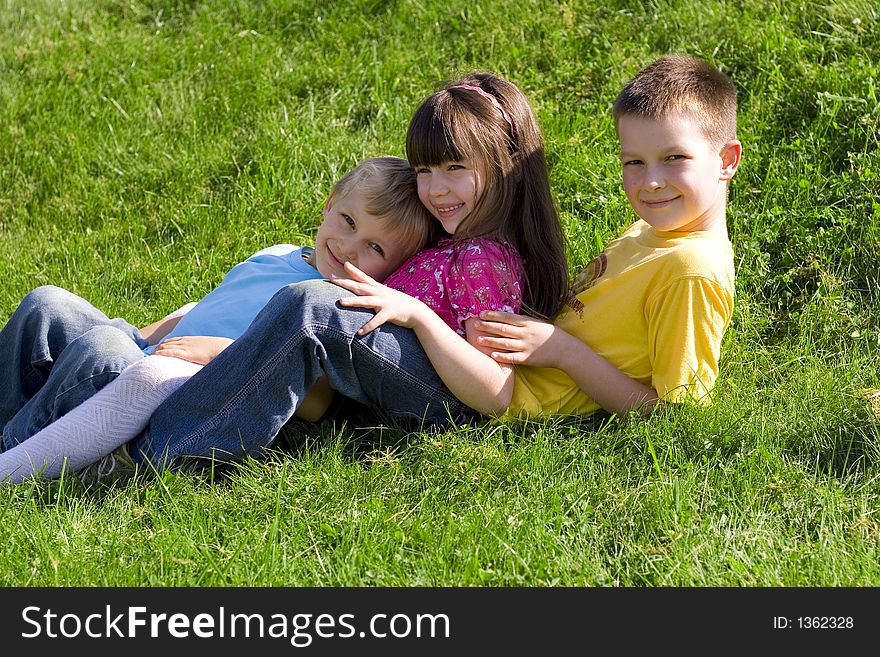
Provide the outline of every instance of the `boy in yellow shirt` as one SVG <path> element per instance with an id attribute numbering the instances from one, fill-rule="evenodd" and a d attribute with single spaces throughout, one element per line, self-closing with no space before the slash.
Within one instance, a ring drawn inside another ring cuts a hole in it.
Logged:
<path id="1" fill-rule="evenodd" d="M 726 212 L 728 185 L 740 162 L 742 147 L 736 136 L 736 90 L 725 75 L 697 58 L 672 55 L 662 57 L 638 73 L 619 94 L 612 108 L 619 139 L 624 191 L 639 219 L 614 240 L 582 271 L 564 308 L 552 324 L 521 316 L 495 312 L 482 313 L 479 340 L 497 362 L 516 364 L 508 417 L 589 413 L 601 407 L 621 414 L 637 407 L 650 410 L 658 400 L 706 400 L 717 378 L 721 341 L 732 314 L 734 290 L 733 251 L 727 235 Z"/>

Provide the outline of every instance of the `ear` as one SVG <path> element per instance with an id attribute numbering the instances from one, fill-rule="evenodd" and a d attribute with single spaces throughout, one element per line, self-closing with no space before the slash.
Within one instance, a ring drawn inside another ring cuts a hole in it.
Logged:
<path id="1" fill-rule="evenodd" d="M 720 153 L 721 161 L 720 180 L 730 180 L 734 175 L 740 163 L 742 154 L 742 144 L 737 140 L 729 140 L 723 146 Z"/>

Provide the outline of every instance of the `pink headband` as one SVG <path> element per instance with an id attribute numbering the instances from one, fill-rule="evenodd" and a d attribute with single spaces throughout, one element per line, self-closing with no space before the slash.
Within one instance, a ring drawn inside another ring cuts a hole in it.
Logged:
<path id="1" fill-rule="evenodd" d="M 499 101 L 494 95 L 488 92 L 481 87 L 467 84 L 459 84 L 448 88 L 448 90 L 455 89 L 464 89 L 474 91 L 488 100 L 498 109 L 502 116 L 509 126 L 511 139 L 515 147 L 516 145 L 517 134 L 513 123 L 508 113 L 504 110 Z"/>

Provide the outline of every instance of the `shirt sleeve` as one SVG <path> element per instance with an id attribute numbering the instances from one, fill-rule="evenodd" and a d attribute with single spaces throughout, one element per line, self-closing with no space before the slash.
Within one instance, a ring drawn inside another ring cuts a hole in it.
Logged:
<path id="1" fill-rule="evenodd" d="M 260 256 L 267 255 L 282 257 L 284 257 L 301 247 L 289 244 L 276 244 L 262 249 L 253 254 L 249 259 L 255 258 Z"/>
<path id="2" fill-rule="evenodd" d="M 718 376 L 721 343 L 732 314 L 733 299 L 729 290 L 716 282 L 702 277 L 683 277 L 665 288 L 651 298 L 646 307 L 648 323 L 649 355 L 652 368 L 652 386 L 662 400 L 679 401 L 687 398 L 704 403 L 709 402 L 709 395 Z"/>
<path id="3" fill-rule="evenodd" d="M 512 246 L 486 241 L 470 243 L 459 250 L 449 273 L 449 298 L 454 316 L 460 328 L 464 330 L 465 321 L 471 317 L 478 316 L 484 309 L 518 313 L 521 307 L 524 270 L 521 258 Z"/>

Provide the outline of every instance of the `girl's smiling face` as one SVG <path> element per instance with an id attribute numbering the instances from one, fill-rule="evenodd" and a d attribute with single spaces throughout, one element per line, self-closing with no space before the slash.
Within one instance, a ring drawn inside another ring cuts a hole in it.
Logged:
<path id="1" fill-rule="evenodd" d="M 433 166 L 421 166 L 416 168 L 417 178 L 418 196 L 434 217 L 438 219 L 447 233 L 454 234 L 464 220 L 474 209 L 483 191 L 483 177 L 473 159 L 463 159 L 455 161 L 447 161 Z"/>

